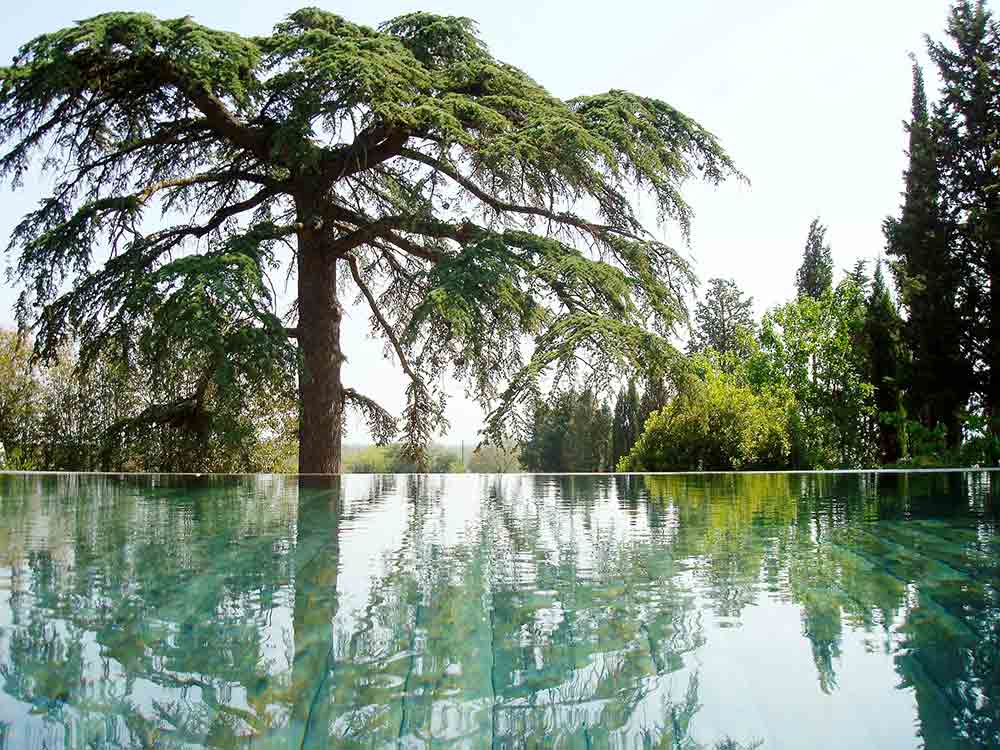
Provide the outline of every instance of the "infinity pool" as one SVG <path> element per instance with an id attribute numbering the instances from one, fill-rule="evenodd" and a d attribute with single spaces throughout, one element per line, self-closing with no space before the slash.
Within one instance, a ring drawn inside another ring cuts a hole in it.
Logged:
<path id="1" fill-rule="evenodd" d="M 774 474 L 601 477 L 579 476 L 353 476 L 327 479 L 0 475 L 0 748 L 669 748 L 1000 748 L 1000 473 L 929 474 Z"/>

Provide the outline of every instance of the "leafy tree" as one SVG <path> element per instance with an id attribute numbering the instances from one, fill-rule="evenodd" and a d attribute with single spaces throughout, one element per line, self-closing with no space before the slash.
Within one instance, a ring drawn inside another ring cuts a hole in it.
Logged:
<path id="1" fill-rule="evenodd" d="M 723 355 L 731 353 L 746 353 L 748 345 L 754 334 L 755 325 L 752 308 L 753 297 L 746 297 L 734 281 L 729 279 L 714 278 L 709 280 L 705 298 L 697 302 L 694 318 L 695 326 L 689 346 L 689 352 L 701 352 L 711 349 Z"/>
<path id="2" fill-rule="evenodd" d="M 818 298 L 803 295 L 768 312 L 762 321 L 761 356 L 751 369 L 758 385 L 779 384 L 787 387 L 795 397 L 796 411 L 792 427 L 792 465 L 800 468 L 868 466 L 875 462 L 873 387 L 869 381 L 862 343 L 867 299 L 850 277 Z"/>
<path id="3" fill-rule="evenodd" d="M 51 363 L 33 365 L 27 349 L 13 332 L 0 332 L 0 369 L 6 376 L 0 389 L 0 439 L 10 451 L 10 463 L 20 468 L 62 470 L 237 472 L 256 471 L 294 471 L 296 406 L 291 392 L 281 390 L 280 383 L 266 391 L 238 387 L 221 388 L 211 381 L 204 383 L 197 400 L 171 400 L 171 394 L 183 391 L 186 382 L 199 378 L 204 372 L 178 352 L 155 363 L 140 358 L 132 368 L 101 355 L 86 372 L 79 372 L 75 348 L 63 345 Z"/>
<path id="4" fill-rule="evenodd" d="M 611 471 L 613 467 L 611 451 L 612 414 L 607 404 L 599 400 L 593 390 L 588 388 L 579 395 L 573 412 L 568 439 L 564 443 L 564 471 Z"/>
<path id="5" fill-rule="evenodd" d="M 85 366 L 103 349 L 128 359 L 137 348 L 199 348 L 210 363 L 242 374 L 225 382 L 258 388 L 299 371 L 301 471 L 338 472 L 345 405 L 362 409 L 380 440 L 391 440 L 390 415 L 341 381 L 341 293 L 354 294 L 371 308 L 371 323 L 410 379 L 402 427 L 408 450 L 417 460 L 444 418 L 435 378 L 450 365 L 489 408 L 488 435 L 527 429 L 525 410 L 544 372 L 568 372 L 589 355 L 589 378 L 597 383 L 624 374 L 630 363 L 668 361 L 676 355 L 665 337 L 683 316 L 683 293 L 691 272 L 683 259 L 643 228 L 628 198 L 637 188 L 652 193 L 661 220 L 677 220 L 686 233 L 692 216 L 680 188 L 695 173 L 714 184 L 738 173 L 713 135 L 666 103 L 618 90 L 563 101 L 488 52 L 470 19 L 413 12 L 371 29 L 309 7 L 278 24 L 271 35 L 249 38 L 204 27 L 187 18 L 164 20 L 140 13 L 108 13 L 29 41 L 0 76 L 0 139 L 11 147 L 0 159 L 0 172 L 18 185 L 33 162 L 54 173 L 55 192 L 21 222 L 10 241 L 23 291 L 19 321 L 36 329 L 39 353 L 50 358 L 67 335 L 79 334 Z M 277 308 L 269 274 L 286 264 L 298 284 L 287 327 Z M 177 223 L 149 230 L 150 212 L 159 209 Z M 595 219 L 572 213 L 580 198 L 594 207 Z M 521 356 L 526 337 L 535 342 L 530 358 Z"/>
<path id="6" fill-rule="evenodd" d="M 903 338 L 903 322 L 887 286 L 880 261 L 876 266 L 868 299 L 864 328 L 866 355 L 869 370 L 868 379 L 874 389 L 874 403 L 879 416 L 878 431 L 879 459 L 882 464 L 896 463 L 906 452 L 905 434 L 902 430 L 898 416 L 905 414 L 903 402 L 903 380 L 906 364 L 907 352 Z"/>
<path id="7" fill-rule="evenodd" d="M 612 436 L 611 455 L 613 465 L 617 465 L 619 459 L 628 454 L 642 430 L 643 425 L 639 422 L 640 410 L 640 404 L 635 379 L 629 379 L 628 386 L 620 391 L 616 400 L 612 428 Z"/>
<path id="8" fill-rule="evenodd" d="M 796 287 L 799 295 L 812 297 L 817 299 L 832 288 L 833 270 L 832 251 L 825 239 L 827 228 L 820 223 L 818 218 L 814 218 L 810 226 L 804 251 L 802 263 L 796 274 Z"/>
<path id="9" fill-rule="evenodd" d="M 553 394 L 548 400 L 538 399 L 534 405 L 532 428 L 522 447 L 520 458 L 521 462 L 528 471 L 558 471 L 562 463 L 562 444 L 568 433 L 572 410 L 572 393 L 564 391 Z"/>
<path id="10" fill-rule="evenodd" d="M 993 160 L 1000 132 L 1000 100 L 997 83 L 1000 79 L 1000 25 L 983 3 L 964 0 L 952 5 L 944 42 L 928 41 L 928 51 L 941 81 L 941 92 L 933 116 L 938 156 L 942 207 L 947 224 L 952 230 L 959 277 L 966 288 L 962 299 L 967 327 L 965 359 L 978 365 L 975 386 L 992 421 L 992 433 L 1000 436 L 1000 193 L 997 189 L 996 168 Z"/>
<path id="11" fill-rule="evenodd" d="M 907 378 L 909 411 L 929 430 L 946 429 L 950 446 L 961 442 L 959 414 L 968 402 L 973 387 L 972 360 L 963 350 L 963 340 L 967 339 L 962 306 L 963 266 L 957 252 L 954 231 L 944 209 L 939 165 L 943 156 L 938 133 L 929 116 L 922 69 L 914 60 L 912 117 L 907 127 L 909 134 L 909 165 L 905 175 L 904 201 L 900 217 L 887 219 L 884 225 L 888 254 L 894 258 L 893 266 L 902 305 L 907 314 L 904 332 L 913 357 Z"/>
<path id="12" fill-rule="evenodd" d="M 701 372 L 687 382 L 670 404 L 652 415 L 630 453 L 617 464 L 620 471 L 715 470 L 779 468 L 787 465 L 791 448 L 789 421 L 793 400 L 789 391 L 781 388 L 756 391 L 739 375 L 724 370 L 713 358 L 700 356 L 695 359 L 695 368 Z"/>

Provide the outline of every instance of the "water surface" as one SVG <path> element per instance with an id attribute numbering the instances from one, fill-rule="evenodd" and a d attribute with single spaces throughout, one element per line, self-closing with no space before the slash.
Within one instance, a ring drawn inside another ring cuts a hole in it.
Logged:
<path id="1" fill-rule="evenodd" d="M 0 748 L 669 748 L 1000 748 L 1000 598 L 999 473 L 928 474 L 442 477 L 244 478 L 0 476 Z"/>

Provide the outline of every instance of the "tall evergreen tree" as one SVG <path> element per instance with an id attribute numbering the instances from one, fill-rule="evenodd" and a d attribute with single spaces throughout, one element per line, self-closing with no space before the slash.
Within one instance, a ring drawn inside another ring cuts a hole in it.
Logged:
<path id="1" fill-rule="evenodd" d="M 962 346 L 964 326 L 960 298 L 963 272 L 943 206 L 939 165 L 941 158 L 937 134 L 929 115 L 922 70 L 914 59 L 912 113 L 907 129 L 909 134 L 909 166 L 905 173 L 904 199 L 900 216 L 887 219 L 884 225 L 888 253 L 894 260 L 893 267 L 902 304 L 907 314 L 905 337 L 913 354 L 908 377 L 908 411 L 929 428 L 946 427 L 950 445 L 957 445 L 961 439 L 959 413 L 967 403 L 972 389 L 972 360 L 964 355 Z"/>
<path id="2" fill-rule="evenodd" d="M 1000 26 L 982 2 L 961 1 L 952 6 L 943 43 L 928 39 L 928 53 L 937 67 L 942 86 L 934 117 L 939 137 L 941 185 L 947 219 L 954 228 L 954 237 L 966 291 L 963 297 L 968 328 L 966 356 L 976 364 L 976 388 L 991 419 L 993 434 L 1000 434 L 1000 194 L 994 157 L 1000 137 Z"/>
<path id="3" fill-rule="evenodd" d="M 696 305 L 694 320 L 695 325 L 689 345 L 689 352 L 695 353 L 711 349 L 723 355 L 744 353 L 753 334 L 755 326 L 752 309 L 753 298 L 745 296 L 734 280 L 718 278 L 709 279 L 707 293 Z"/>
<path id="4" fill-rule="evenodd" d="M 832 252 L 829 244 L 825 242 L 827 228 L 820 223 L 819 218 L 815 218 L 810 226 L 803 255 L 803 261 L 796 274 L 796 287 L 799 295 L 809 296 L 817 299 L 832 289 L 833 275 L 833 267 Z"/>
<path id="5" fill-rule="evenodd" d="M 572 447 L 572 460 L 565 465 L 564 470 L 573 471 L 607 472 L 613 468 L 611 450 L 612 414 L 607 404 L 598 398 L 594 391 L 588 388 L 584 390 L 577 400 L 566 444 Z"/>
<path id="6" fill-rule="evenodd" d="M 612 443 L 611 447 L 612 465 L 617 465 L 617 461 L 623 456 L 628 454 L 642 430 L 642 425 L 639 421 L 640 413 L 640 405 L 637 388 L 634 379 L 630 379 L 627 386 L 619 392 L 615 405 L 612 429 Z"/>
<path id="7" fill-rule="evenodd" d="M 582 472 L 607 471 L 611 466 L 612 415 L 608 406 L 600 401 L 592 389 L 586 388 L 580 391 L 571 388 L 557 393 L 548 401 L 538 400 L 535 406 L 532 430 L 521 451 L 521 462 L 528 471 L 556 472 Z"/>
<path id="8" fill-rule="evenodd" d="M 903 323 L 884 277 L 881 260 L 876 265 L 868 298 L 864 328 L 865 351 L 868 367 L 868 379 L 874 387 L 874 399 L 878 416 L 877 426 L 880 463 L 887 464 L 898 461 L 905 447 L 899 421 L 887 415 L 900 415 L 902 410 L 902 378 L 906 352 L 903 340 Z"/>

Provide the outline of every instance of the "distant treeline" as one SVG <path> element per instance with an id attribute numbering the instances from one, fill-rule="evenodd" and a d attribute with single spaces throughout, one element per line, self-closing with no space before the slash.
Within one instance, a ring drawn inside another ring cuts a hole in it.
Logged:
<path id="1" fill-rule="evenodd" d="M 135 352 L 130 356 L 103 354 L 85 370 L 79 367 L 80 352 L 67 344 L 51 363 L 33 360 L 31 342 L 10 331 L 0 331 L 0 437 L 6 469 L 53 470 L 240 472 L 295 471 L 297 415 L 294 395 L 278 383 L 239 383 L 237 388 L 221 381 L 232 376 L 232 370 L 202 361 L 202 357 L 190 352 Z M 191 397 L 178 398 L 178 393 L 193 393 Z"/>
<path id="2" fill-rule="evenodd" d="M 424 472 L 435 473 L 508 473 L 520 471 L 519 452 L 516 447 L 500 447 L 489 445 L 432 445 L 427 453 L 425 466 L 420 467 L 401 444 L 396 443 L 385 446 L 367 445 L 345 445 L 343 453 L 343 473 L 383 474 Z"/>

